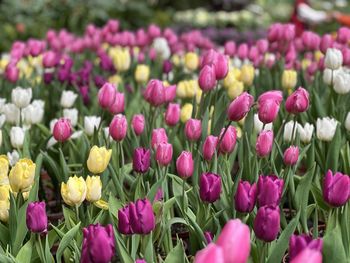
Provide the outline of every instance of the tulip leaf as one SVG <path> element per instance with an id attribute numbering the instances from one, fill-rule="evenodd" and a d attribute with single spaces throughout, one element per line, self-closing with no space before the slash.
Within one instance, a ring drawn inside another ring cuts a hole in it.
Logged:
<path id="1" fill-rule="evenodd" d="M 346 256 L 343 245 L 342 240 L 342 233 L 340 228 L 338 224 L 337 226 L 330 231 L 326 231 L 326 234 L 323 239 L 323 263 L 340 262 L 348 262 L 348 258 Z"/>
<path id="2" fill-rule="evenodd" d="M 71 245 L 71 244 L 76 242 L 74 238 L 80 229 L 80 226 L 81 222 L 79 222 L 79 223 L 69 230 L 62 238 L 57 251 L 56 258 L 58 263 L 60 263 L 62 259 L 61 260 L 64 251 L 67 247 Z"/>
<path id="3" fill-rule="evenodd" d="M 318 207 L 322 208 L 323 210 L 328 211 L 329 209 L 329 207 L 325 202 L 321 191 L 314 182 L 311 187 L 311 191 L 316 202 Z"/>
<path id="4" fill-rule="evenodd" d="M 30 192 L 28 200 L 30 201 L 28 202 L 32 202 L 38 199 L 38 194 L 40 178 L 41 171 L 43 158 L 43 155 L 40 153 L 37 157 L 35 161 L 36 166 L 34 183 Z"/>
<path id="5" fill-rule="evenodd" d="M 28 230 L 26 224 L 26 212 L 28 204 L 28 202 L 27 202 L 23 204 L 18 211 L 17 224 L 16 237 L 13 248 L 13 252 L 11 252 L 15 255 L 17 255 L 18 251 L 20 250 L 24 240 L 27 234 Z"/>
<path id="6" fill-rule="evenodd" d="M 185 263 L 185 257 L 186 257 L 182 242 L 182 241 L 179 240 L 177 244 L 170 252 L 167 256 L 164 262 L 165 263 Z"/>
<path id="7" fill-rule="evenodd" d="M 0 223 L 0 239 L 1 245 L 5 247 L 9 242 L 10 237 L 9 233 L 9 229 L 6 227 L 5 227 L 3 223 Z"/>
<path id="8" fill-rule="evenodd" d="M 16 258 L 17 261 L 23 263 L 30 263 L 31 261 L 32 252 L 33 248 L 33 243 L 34 241 L 32 237 L 20 250 L 17 255 Z"/>
<path id="9" fill-rule="evenodd" d="M 340 125 L 337 125 L 336 131 L 331 143 L 330 144 L 329 150 L 327 151 L 326 166 L 325 168 L 326 170 L 331 169 L 332 171 L 336 171 L 338 168 L 338 164 L 339 156 L 341 148 L 341 141 L 342 143 L 341 136 L 341 132 Z"/>
<path id="10" fill-rule="evenodd" d="M 300 210 L 296 216 L 296 217 L 292 219 L 288 225 L 281 234 L 276 243 L 273 244 L 270 251 L 271 251 L 266 262 L 269 263 L 281 262 L 284 254 L 288 247 L 290 237 L 294 232 L 297 225 L 299 221 L 300 214 Z"/>
<path id="11" fill-rule="evenodd" d="M 117 253 L 121 261 L 121 262 L 126 263 L 132 263 L 135 261 L 131 258 L 130 254 L 125 246 L 125 245 L 121 236 L 114 228 L 114 233 L 116 240 L 116 247 Z"/>

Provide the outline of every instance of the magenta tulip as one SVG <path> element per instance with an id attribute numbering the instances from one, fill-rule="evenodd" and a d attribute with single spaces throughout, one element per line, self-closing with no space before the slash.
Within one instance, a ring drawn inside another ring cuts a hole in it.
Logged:
<path id="1" fill-rule="evenodd" d="M 156 149 L 159 144 L 162 143 L 166 143 L 168 142 L 168 138 L 166 132 L 164 128 L 157 128 L 159 129 L 155 129 L 152 131 L 151 144 L 152 148 L 155 149 Z"/>
<path id="2" fill-rule="evenodd" d="M 282 194 L 284 183 L 283 179 L 281 179 L 274 175 L 264 176 L 265 175 L 260 175 L 258 181 L 257 187 L 258 191 L 257 202 L 259 206 L 260 207 L 268 205 L 277 206 L 279 205 L 282 195 Z"/>
<path id="3" fill-rule="evenodd" d="M 169 165 L 172 159 L 173 152 L 173 148 L 172 145 L 166 142 L 159 143 L 156 149 L 156 160 L 160 165 L 165 166 Z"/>
<path id="4" fill-rule="evenodd" d="M 116 114 L 124 112 L 125 106 L 125 101 L 124 94 L 117 91 L 116 90 L 114 102 L 112 104 L 108 109 L 112 114 Z"/>
<path id="5" fill-rule="evenodd" d="M 325 201 L 330 205 L 334 207 L 339 207 L 345 205 L 350 198 L 350 178 L 348 175 L 337 172 L 334 175 L 331 170 L 328 170 L 324 178 L 323 183 L 323 196 Z"/>
<path id="6" fill-rule="evenodd" d="M 72 128 L 71 124 L 70 119 L 64 118 L 60 118 L 55 124 L 53 130 L 53 137 L 54 137 L 56 141 L 63 142 L 67 141 L 70 137 L 72 133 Z"/>
<path id="7" fill-rule="evenodd" d="M 27 227 L 31 232 L 36 233 L 45 233 L 47 232 L 48 220 L 46 212 L 46 206 L 45 202 L 32 202 L 28 204 L 26 212 L 26 223 Z"/>
<path id="8" fill-rule="evenodd" d="M 296 164 L 298 160 L 299 156 L 299 148 L 296 146 L 291 146 L 287 148 L 284 153 L 284 158 L 283 158 L 285 166 L 286 165 L 287 165 L 291 166 Z"/>
<path id="9" fill-rule="evenodd" d="M 166 111 L 165 114 L 164 119 L 165 117 L 165 123 L 170 126 L 174 126 L 179 122 L 180 118 L 180 105 L 177 103 L 169 103 Z"/>
<path id="10" fill-rule="evenodd" d="M 298 236 L 293 234 L 290 238 L 289 245 L 289 256 L 290 260 L 293 260 L 300 253 L 304 250 L 306 249 L 310 249 L 318 251 L 322 253 L 323 242 L 322 239 L 311 239 L 313 238 L 305 234 L 303 234 Z"/>
<path id="11" fill-rule="evenodd" d="M 220 198 L 222 184 L 221 182 L 221 178 L 219 175 L 212 173 L 203 173 L 200 178 L 200 196 L 201 200 L 209 203 L 213 203 L 214 202 Z"/>
<path id="12" fill-rule="evenodd" d="M 144 97 L 146 101 L 150 103 L 151 105 L 156 107 L 162 105 L 166 100 L 165 93 L 165 89 L 163 85 L 162 81 L 154 79 L 153 79 L 148 82 L 146 89 L 144 93 Z"/>
<path id="13" fill-rule="evenodd" d="M 229 56 L 232 57 L 235 55 L 236 49 L 236 43 L 233 41 L 227 41 L 224 46 L 224 53 Z"/>
<path id="14" fill-rule="evenodd" d="M 202 130 L 201 120 L 195 119 L 190 119 L 186 122 L 185 127 L 185 135 L 188 140 L 192 141 L 196 141 L 200 138 Z"/>
<path id="15" fill-rule="evenodd" d="M 209 91 L 215 88 L 216 80 L 215 69 L 214 65 L 205 65 L 201 70 L 199 74 L 198 81 L 198 83 L 200 87 L 204 92 Z"/>
<path id="16" fill-rule="evenodd" d="M 235 200 L 235 209 L 239 212 L 244 213 L 248 213 L 252 211 L 255 205 L 257 194 L 257 187 L 256 183 L 251 184 L 247 181 L 240 181 L 238 185 L 234 200 Z"/>
<path id="17" fill-rule="evenodd" d="M 258 99 L 258 116 L 260 121 L 266 124 L 269 123 L 273 122 L 277 116 L 279 110 L 280 104 L 283 98 L 282 96 L 282 92 L 280 91 L 270 91 L 262 94 Z"/>
<path id="18" fill-rule="evenodd" d="M 109 133 L 114 140 L 117 141 L 121 141 L 126 137 L 127 131 L 127 121 L 124 115 L 120 114 L 116 114 L 118 115 L 115 115 L 111 122 L 109 126 Z"/>
<path id="19" fill-rule="evenodd" d="M 203 144 L 203 150 L 202 148 L 203 157 L 205 160 L 210 161 L 215 153 L 218 141 L 218 137 L 211 135 L 209 135 L 205 140 Z"/>
<path id="20" fill-rule="evenodd" d="M 191 152 L 183 151 L 182 152 L 176 161 L 176 169 L 179 176 L 183 178 L 187 178 L 191 176 L 192 176 L 194 169 L 194 163 Z"/>
<path id="21" fill-rule="evenodd" d="M 264 130 L 259 133 L 256 143 L 256 151 L 258 156 L 261 157 L 265 157 L 269 155 L 272 149 L 273 145 L 273 140 L 274 138 L 273 131 L 269 130 Z"/>
<path id="22" fill-rule="evenodd" d="M 292 263 L 322 263 L 322 253 L 316 250 L 306 248 L 293 259 L 289 262 Z"/>
<path id="23" fill-rule="evenodd" d="M 214 60 L 214 64 L 216 80 L 220 80 L 225 78 L 228 72 L 229 67 L 228 64 L 228 60 L 224 54 L 218 53 L 215 62 Z"/>
<path id="24" fill-rule="evenodd" d="M 280 212 L 278 207 L 274 206 L 263 206 L 258 209 L 258 211 L 256 217 L 255 217 L 253 229 L 257 238 L 266 242 L 270 242 L 276 239 L 280 229 Z"/>
<path id="25" fill-rule="evenodd" d="M 106 109 L 110 108 L 115 101 L 116 91 L 117 93 L 115 85 L 110 83 L 106 82 L 101 88 L 98 93 L 98 99 L 99 103 L 102 108 Z"/>
<path id="26" fill-rule="evenodd" d="M 246 92 L 243 92 L 243 93 L 234 99 L 231 103 L 228 108 L 228 119 L 231 121 L 238 121 L 244 118 L 250 110 L 254 102 L 254 97 Z"/>
<path id="27" fill-rule="evenodd" d="M 233 126 L 229 126 L 225 134 L 223 134 L 225 129 L 223 128 L 220 134 L 219 140 L 220 144 L 219 145 L 219 149 L 220 153 L 227 154 L 231 153 L 234 149 L 236 144 L 237 136 L 236 128 Z M 222 140 L 221 138 L 222 136 Z M 221 139 L 221 143 L 220 141 Z"/>
<path id="28" fill-rule="evenodd" d="M 135 148 L 133 155 L 133 169 L 134 171 L 139 173 L 143 173 L 147 172 L 150 166 L 151 155 L 151 151 L 148 149 L 139 147 L 141 148 Z"/>
<path id="29" fill-rule="evenodd" d="M 287 98 L 286 103 L 286 108 L 287 112 L 295 114 L 304 112 L 308 109 L 309 105 L 309 93 L 304 88 L 300 87 L 295 91 Z"/>
<path id="30" fill-rule="evenodd" d="M 141 114 L 135 114 L 132 119 L 131 124 L 133 130 L 137 136 L 141 135 L 143 133 L 145 126 L 145 119 L 143 115 Z"/>

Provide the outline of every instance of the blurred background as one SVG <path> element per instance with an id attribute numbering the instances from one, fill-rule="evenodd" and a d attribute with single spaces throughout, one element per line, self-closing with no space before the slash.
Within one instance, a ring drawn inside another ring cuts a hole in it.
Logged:
<path id="1" fill-rule="evenodd" d="M 180 33 L 194 29 L 200 30 L 207 36 L 218 43 L 223 43 L 228 39 L 232 39 L 238 42 L 262 37 L 265 33 L 267 26 L 274 22 L 289 22 L 295 3 L 293 0 L 180 0 L 69 0 L 0 0 L 0 51 L 8 50 L 13 41 L 19 39 L 24 40 L 30 37 L 39 38 L 43 37 L 49 28 L 58 29 L 64 28 L 75 33 L 82 33 L 88 23 L 93 23 L 100 27 L 110 18 L 118 18 L 123 29 L 132 30 L 141 27 L 145 27 L 152 22 L 164 27 L 170 27 Z M 338 10 L 345 13 L 350 13 L 350 6 L 347 0 L 337 0 L 329 1 L 312 0 L 308 1 L 313 8 L 329 12 Z M 339 25 L 331 21 L 313 29 L 320 32 L 335 30 Z"/>

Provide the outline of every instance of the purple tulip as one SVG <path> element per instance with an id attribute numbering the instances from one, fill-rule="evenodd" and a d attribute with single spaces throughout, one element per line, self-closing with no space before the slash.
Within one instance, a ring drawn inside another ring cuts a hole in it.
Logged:
<path id="1" fill-rule="evenodd" d="M 129 205 L 129 211 L 130 221 L 131 227 L 134 233 L 139 234 L 149 234 L 155 227 L 155 217 L 153 211 L 152 205 L 148 199 L 140 199 L 135 202 L 136 203 L 131 202 Z"/>
<path id="2" fill-rule="evenodd" d="M 222 185 L 221 182 L 221 178 L 219 175 L 212 173 L 203 173 L 200 178 L 200 198 L 204 201 L 209 203 L 213 203 L 214 202 L 220 198 L 221 189 Z"/>
<path id="3" fill-rule="evenodd" d="M 281 200 L 284 183 L 283 179 L 279 179 L 276 175 L 271 175 L 267 176 L 261 175 L 258 180 L 258 184 L 257 186 L 258 192 L 257 199 L 259 207 L 265 206 L 267 205 L 278 206 Z"/>
<path id="4" fill-rule="evenodd" d="M 309 105 L 309 93 L 304 88 L 300 87 L 295 91 L 287 98 L 286 103 L 286 108 L 287 112 L 295 114 L 304 112 L 308 109 Z"/>
<path id="5" fill-rule="evenodd" d="M 45 202 L 31 202 L 30 204 L 29 202 L 26 212 L 26 223 L 27 227 L 31 232 L 38 233 L 46 233 L 47 231 L 48 220 L 46 212 L 46 206 Z"/>
<path id="6" fill-rule="evenodd" d="M 142 173 L 146 173 L 148 170 L 150 166 L 151 151 L 149 149 L 143 148 L 139 147 L 141 148 L 137 148 L 134 150 L 133 159 L 133 169 L 135 172 Z"/>
<path id="7" fill-rule="evenodd" d="M 253 227 L 256 237 L 266 242 L 270 242 L 276 239 L 279 231 L 280 229 L 280 212 L 278 207 L 274 206 L 263 206 L 258 209 L 258 211 L 256 217 L 254 221 L 254 227 Z"/>
<path id="8" fill-rule="evenodd" d="M 325 201 L 332 206 L 337 207 L 339 207 L 345 205 L 350 198 L 350 178 L 348 175 L 337 172 L 334 175 L 331 170 L 328 170 L 324 178 L 323 183 L 323 196 Z"/>
<path id="9" fill-rule="evenodd" d="M 72 129 L 70 120 L 65 118 L 60 118 L 55 124 L 53 130 L 53 136 L 55 139 L 56 140 L 60 142 L 64 142 L 68 140 L 70 137 L 72 133 Z"/>
<path id="10" fill-rule="evenodd" d="M 235 209 L 239 212 L 244 213 L 248 213 L 252 211 L 255 205 L 255 203 L 257 195 L 257 188 L 256 183 L 251 184 L 247 181 L 240 181 L 238 185 L 237 191 L 235 195 Z"/>
<path id="11" fill-rule="evenodd" d="M 310 249 L 318 251 L 322 253 L 323 242 L 322 239 L 311 239 L 313 238 L 305 234 L 303 234 L 298 236 L 293 234 L 290 238 L 289 245 L 289 256 L 290 260 L 292 260 L 300 253 L 305 249 L 309 248 Z"/>

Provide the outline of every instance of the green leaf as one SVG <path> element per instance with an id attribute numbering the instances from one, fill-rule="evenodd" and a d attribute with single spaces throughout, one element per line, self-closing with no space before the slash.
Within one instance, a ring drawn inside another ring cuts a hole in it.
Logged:
<path id="1" fill-rule="evenodd" d="M 342 143 L 341 136 L 341 132 L 340 125 L 337 125 L 337 128 L 334 136 L 331 143 L 329 149 L 327 153 L 326 166 L 325 168 L 327 169 L 331 169 L 332 171 L 336 171 L 338 167 L 339 153 L 340 155 L 341 145 L 341 141 Z"/>
<path id="2" fill-rule="evenodd" d="M 76 235 L 80 229 L 80 226 L 81 222 L 80 222 L 76 225 L 65 234 L 62 239 L 60 243 L 57 251 L 56 258 L 58 262 L 61 262 L 61 258 L 65 249 L 73 242 L 75 242 L 75 240 L 74 240 Z"/>
<path id="3" fill-rule="evenodd" d="M 23 263 L 30 263 L 31 261 L 32 252 L 33 248 L 33 241 L 35 241 L 31 238 L 20 250 L 17 255 L 16 258 L 17 261 Z"/>
<path id="4" fill-rule="evenodd" d="M 173 248 L 167 256 L 164 262 L 165 263 L 185 263 L 185 257 L 186 257 L 182 242 L 180 240 L 177 245 Z"/>
<path id="5" fill-rule="evenodd" d="M 342 233 L 339 226 L 336 227 L 330 231 L 326 231 L 326 234 L 323 239 L 323 262 L 326 263 L 330 263 L 337 262 L 342 263 L 349 262 L 347 257 L 346 256 L 343 245 L 341 237 Z"/>
<path id="6" fill-rule="evenodd" d="M 69 171 L 68 166 L 65 159 L 64 155 L 61 148 L 59 148 L 60 158 L 60 165 L 63 177 L 63 181 L 67 181 L 69 177 Z"/>
<path id="7" fill-rule="evenodd" d="M 131 257 L 126 247 L 120 234 L 114 228 L 114 232 L 116 239 L 116 246 L 117 254 L 119 255 L 120 259 L 123 263 L 134 263 L 134 261 Z"/>

